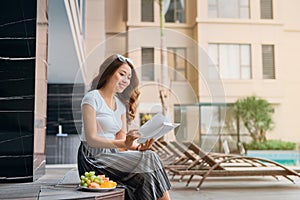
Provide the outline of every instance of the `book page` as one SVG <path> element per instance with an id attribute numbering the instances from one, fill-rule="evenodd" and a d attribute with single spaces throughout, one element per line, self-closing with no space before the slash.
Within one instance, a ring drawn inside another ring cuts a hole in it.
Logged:
<path id="1" fill-rule="evenodd" d="M 141 136 L 137 141 L 138 143 L 142 143 L 146 142 L 146 140 L 153 138 L 156 140 L 158 139 L 172 130 L 178 126 L 180 125 L 177 123 L 171 123 L 169 119 L 161 113 L 159 113 L 155 115 L 142 126 L 138 131 L 139 134 L 141 134 Z"/>

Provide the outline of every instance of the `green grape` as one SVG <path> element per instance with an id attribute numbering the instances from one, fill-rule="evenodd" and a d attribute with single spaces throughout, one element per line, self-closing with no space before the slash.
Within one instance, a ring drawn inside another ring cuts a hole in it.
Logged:
<path id="1" fill-rule="evenodd" d="M 80 185 L 83 187 L 87 187 L 93 182 L 98 183 L 96 184 L 101 184 L 105 181 L 102 179 L 106 177 L 102 175 L 96 175 L 95 171 L 88 171 L 83 174 L 85 175 L 81 175 L 80 178 Z"/>
<path id="2" fill-rule="evenodd" d="M 85 183 L 81 186 L 86 187 L 89 185 L 86 183 Z"/>
<path id="3" fill-rule="evenodd" d="M 96 177 L 95 177 L 93 181 L 94 182 L 99 183 L 100 181 L 100 179 Z"/>
<path id="4" fill-rule="evenodd" d="M 95 175 L 95 171 L 90 171 L 89 174 L 91 176 Z"/>
<path id="5" fill-rule="evenodd" d="M 96 178 L 98 176 L 92 175 L 90 178 L 91 181 L 93 182 Z"/>

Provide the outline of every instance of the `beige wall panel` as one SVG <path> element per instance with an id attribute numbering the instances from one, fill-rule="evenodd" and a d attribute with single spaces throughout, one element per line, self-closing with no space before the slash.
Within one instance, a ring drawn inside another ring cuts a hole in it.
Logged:
<path id="1" fill-rule="evenodd" d="M 279 9 L 281 10 L 283 14 L 283 18 L 285 25 L 285 29 L 295 30 L 299 30 L 300 28 L 299 12 L 300 8 L 300 1 L 298 0 L 285 0 L 287 1 L 282 1 L 282 7 Z M 280 2 L 280 0 L 277 0 L 277 2 Z"/>
<path id="2" fill-rule="evenodd" d="M 237 24 L 239 23 L 225 23 L 215 24 L 212 22 L 205 23 L 199 24 L 198 31 L 199 37 L 199 41 L 201 44 L 206 43 L 218 42 L 231 43 L 229 42 L 236 43 L 257 43 L 276 42 L 282 40 L 283 32 L 283 24 L 271 24 L 265 25 L 245 23 Z"/>
<path id="3" fill-rule="evenodd" d="M 126 2 L 128 1 L 122 0 L 105 0 L 105 19 L 106 17 L 105 26 L 106 32 L 111 33 L 123 32 L 126 31 L 126 26 L 127 14 L 127 10 L 126 12 L 127 7 Z"/>
<path id="4" fill-rule="evenodd" d="M 175 104 L 182 104 L 197 103 L 197 97 L 192 88 L 188 83 L 172 83 L 170 96 L 171 94 L 171 101 Z M 159 84 L 155 82 L 151 83 L 143 84 L 140 84 L 141 97 L 140 95 L 140 102 L 149 103 L 160 103 L 159 92 L 159 88 L 160 90 Z"/>
<path id="5" fill-rule="evenodd" d="M 86 19 L 89 20 L 105 20 L 105 15 L 102 14 L 104 13 L 100 13 L 104 10 L 104 5 L 108 2 L 112 1 L 113 0 L 108 1 L 104 0 L 87 0 L 85 1 L 86 11 Z"/>
<path id="6" fill-rule="evenodd" d="M 295 83 L 290 82 L 292 83 L 286 84 L 286 95 L 282 104 L 282 115 L 278 118 L 276 130 L 277 131 L 278 129 L 282 130 L 277 132 L 276 136 L 285 140 L 287 140 L 300 143 L 300 136 L 299 115 L 300 111 L 299 104 L 299 97 L 300 99 L 299 93 L 300 89 L 299 87 L 300 83 L 294 82 Z"/>
<path id="7" fill-rule="evenodd" d="M 141 0 L 128 0 L 128 24 L 133 24 L 140 23 L 141 19 Z"/>
<path id="8" fill-rule="evenodd" d="M 106 1 L 102 0 L 89 0 L 87 1 L 86 2 L 86 16 L 85 21 L 86 19 L 85 26 L 85 47 L 86 55 L 92 54 L 91 50 L 92 52 L 99 44 L 105 40 L 105 14 L 104 10 L 105 4 Z"/>
<path id="9" fill-rule="evenodd" d="M 278 133 L 280 138 L 292 141 L 296 141 L 300 144 L 300 136 L 299 117 L 300 109 L 299 105 L 300 93 L 300 81 L 299 77 L 300 71 L 299 59 L 300 45 L 300 24 L 296 26 L 299 31 L 289 31 L 285 32 L 284 41 L 284 45 L 282 45 L 281 58 L 282 56 L 283 60 L 281 67 L 283 68 L 282 73 L 284 73 L 284 98 L 282 104 L 282 113 L 281 117 L 278 122 L 278 126 L 283 130 Z M 299 3 L 295 3 L 296 7 Z"/>
<path id="10" fill-rule="evenodd" d="M 98 33 L 102 33 L 104 29 L 102 28 L 105 26 L 103 26 L 104 21 L 98 20 L 89 20 L 89 21 L 86 25 L 86 30 L 87 30 L 85 34 L 87 39 L 99 39 L 104 40 L 103 36 L 102 35 L 104 34 L 100 34 Z"/>

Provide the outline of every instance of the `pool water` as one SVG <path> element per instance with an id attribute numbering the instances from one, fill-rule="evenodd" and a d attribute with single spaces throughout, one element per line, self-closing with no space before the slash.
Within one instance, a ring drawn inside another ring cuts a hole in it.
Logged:
<path id="1" fill-rule="evenodd" d="M 299 160 L 272 160 L 279 163 L 283 165 L 290 166 L 299 166 Z"/>
<path id="2" fill-rule="evenodd" d="M 288 166 L 300 166 L 300 155 L 298 151 L 248 151 L 247 154 L 247 156 L 262 158 L 268 159 L 279 163 Z"/>

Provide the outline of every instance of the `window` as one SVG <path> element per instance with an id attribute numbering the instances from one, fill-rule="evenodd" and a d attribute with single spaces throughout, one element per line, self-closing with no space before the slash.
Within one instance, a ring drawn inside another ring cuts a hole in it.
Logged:
<path id="1" fill-rule="evenodd" d="M 266 79 L 275 79 L 275 70 L 274 53 L 274 45 L 262 45 L 262 56 L 263 74 L 263 78 Z"/>
<path id="2" fill-rule="evenodd" d="M 164 7 L 165 21 L 167 22 L 184 23 L 185 23 L 185 0 L 165 0 L 164 3 Z"/>
<path id="3" fill-rule="evenodd" d="M 273 19 L 273 4 L 272 0 L 260 0 L 260 7 L 261 19 Z"/>
<path id="4" fill-rule="evenodd" d="M 251 61 L 250 44 L 209 44 L 208 53 L 210 58 L 209 63 L 209 74 L 210 78 L 216 78 L 212 76 L 214 75 L 215 67 L 218 69 L 220 77 L 223 79 L 251 79 Z"/>
<path id="5" fill-rule="evenodd" d="M 250 17 L 250 11 L 249 0 L 208 0 L 208 17 L 211 18 L 232 18 L 249 19 Z"/>
<path id="6" fill-rule="evenodd" d="M 170 79 L 174 81 L 185 81 L 187 76 L 186 71 L 187 71 L 186 52 L 186 48 L 168 48 L 168 66 L 170 66 L 169 73 Z"/>
<path id="7" fill-rule="evenodd" d="M 142 22 L 154 22 L 154 0 L 142 0 L 141 3 L 141 12 Z"/>
<path id="8" fill-rule="evenodd" d="M 154 48 L 142 48 L 142 81 L 154 81 Z"/>

